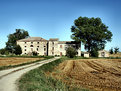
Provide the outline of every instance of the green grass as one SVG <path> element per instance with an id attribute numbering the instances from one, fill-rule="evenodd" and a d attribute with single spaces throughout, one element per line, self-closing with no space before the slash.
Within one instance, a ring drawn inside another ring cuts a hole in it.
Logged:
<path id="1" fill-rule="evenodd" d="M 30 62 L 28 62 L 16 65 L 3 66 L 0 66 L 0 70 L 4 70 L 7 69 L 21 66 L 25 65 L 30 64 L 41 61 L 48 59 L 53 58 L 53 56 L 6 56 L 3 58 L 16 57 L 20 57 L 24 58 L 22 57 L 27 58 L 45 58 L 43 59 Z M 2 55 L 2 57 L 3 57 L 3 56 Z"/>
<path id="2" fill-rule="evenodd" d="M 36 69 L 32 70 L 27 73 L 23 75 L 19 81 L 18 85 L 19 87 L 19 91 L 91 91 L 87 89 L 78 88 L 74 88 L 70 89 L 71 88 L 59 80 L 55 79 L 50 76 L 46 76 L 45 73 L 46 72 L 52 72 L 55 66 L 56 66 L 60 63 L 64 61 L 65 59 L 69 59 L 67 58 L 62 58 L 60 59 L 59 59 L 47 64 L 45 64 L 42 66 Z"/>

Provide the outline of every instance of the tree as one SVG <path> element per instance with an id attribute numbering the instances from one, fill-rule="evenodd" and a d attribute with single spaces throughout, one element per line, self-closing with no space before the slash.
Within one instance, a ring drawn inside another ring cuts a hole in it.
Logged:
<path id="1" fill-rule="evenodd" d="M 76 48 L 70 47 L 69 46 L 66 50 L 66 53 L 67 57 L 72 58 L 76 56 L 77 52 L 75 49 Z"/>
<path id="2" fill-rule="evenodd" d="M 112 48 L 109 50 L 110 54 L 113 54 L 113 48 Z"/>
<path id="3" fill-rule="evenodd" d="M 17 44 L 14 48 L 14 52 L 16 55 L 20 55 L 22 52 L 22 50 L 20 46 L 18 45 Z"/>
<path id="4" fill-rule="evenodd" d="M 119 53 L 119 48 L 117 47 L 115 47 L 114 50 L 114 51 L 116 55 L 118 51 Z"/>
<path id="5" fill-rule="evenodd" d="M 99 54 L 97 49 L 92 49 L 94 50 L 90 50 L 92 51 L 90 52 L 92 57 L 98 57 Z"/>
<path id="6" fill-rule="evenodd" d="M 3 55 L 8 55 L 9 53 L 5 48 L 1 48 L 3 49 L 0 49 L 0 54 Z"/>
<path id="7" fill-rule="evenodd" d="M 71 31 L 72 33 L 71 38 L 76 41 L 82 42 L 84 44 L 86 51 L 87 49 L 90 54 L 90 51 L 95 49 L 96 48 L 98 50 L 104 49 L 105 45 L 108 41 L 110 42 L 112 37 L 112 33 L 109 31 L 107 26 L 103 23 L 102 22 L 100 18 L 95 18 L 91 17 L 93 18 L 84 17 L 80 17 L 74 21 L 74 25 L 71 27 Z"/>
<path id="8" fill-rule="evenodd" d="M 7 49 L 10 53 L 14 53 L 15 51 L 14 47 L 15 49 L 16 47 L 16 41 L 22 39 L 27 38 L 25 37 L 29 37 L 29 36 L 28 32 L 22 29 L 16 29 L 16 32 L 12 34 L 9 34 L 8 37 L 8 41 L 6 43 L 6 51 Z"/>
<path id="9" fill-rule="evenodd" d="M 5 48 L 1 48 L 3 49 L 0 49 L 0 54 L 4 55 L 6 51 Z"/>

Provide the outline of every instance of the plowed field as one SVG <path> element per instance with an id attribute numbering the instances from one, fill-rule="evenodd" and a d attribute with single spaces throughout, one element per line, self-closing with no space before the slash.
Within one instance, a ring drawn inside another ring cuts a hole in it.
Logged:
<path id="1" fill-rule="evenodd" d="M 39 60 L 44 58 L 26 58 L 16 57 L 12 57 L 6 58 L 0 57 L 0 66 L 5 66 L 12 65 L 16 65 L 20 64 L 34 61 Z"/>
<path id="2" fill-rule="evenodd" d="M 68 60 L 63 62 L 57 66 L 53 72 L 48 74 L 51 74 L 54 78 L 59 79 L 66 83 L 67 84 L 72 87 L 82 87 L 92 89 L 96 91 L 121 91 L 121 59 L 82 59 L 80 60 Z"/>

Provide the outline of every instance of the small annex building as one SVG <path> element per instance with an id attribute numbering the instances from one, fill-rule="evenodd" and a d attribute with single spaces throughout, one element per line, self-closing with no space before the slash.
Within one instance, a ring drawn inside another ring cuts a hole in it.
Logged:
<path id="1" fill-rule="evenodd" d="M 99 54 L 98 57 L 109 57 L 109 52 L 105 50 L 102 50 L 98 51 L 98 53 Z"/>
<path id="2" fill-rule="evenodd" d="M 81 56 L 85 57 L 89 57 L 89 52 L 81 52 Z"/>

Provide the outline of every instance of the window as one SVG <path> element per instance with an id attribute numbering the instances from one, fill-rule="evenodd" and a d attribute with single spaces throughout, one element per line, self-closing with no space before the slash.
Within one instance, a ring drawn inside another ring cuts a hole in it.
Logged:
<path id="1" fill-rule="evenodd" d="M 26 52 L 26 49 L 25 50 Z"/>
<path id="2" fill-rule="evenodd" d="M 26 54 L 26 53 L 25 52 L 25 54 Z"/>
<path id="3" fill-rule="evenodd" d="M 25 43 L 26 45 L 26 42 Z"/>
<path id="4" fill-rule="evenodd" d="M 36 43 L 39 44 L 39 42 Z"/>
<path id="5" fill-rule="evenodd" d="M 60 48 L 62 48 L 62 45 L 60 45 Z"/>
<path id="6" fill-rule="evenodd" d="M 25 47 L 26 47 L 26 46 L 25 45 Z"/>
<path id="7" fill-rule="evenodd" d="M 30 45 L 30 47 L 33 47 L 33 45 Z"/>
<path id="8" fill-rule="evenodd" d="M 44 47 L 46 47 L 45 45 Z"/>
<path id="9" fill-rule="evenodd" d="M 38 47 L 37 50 L 38 52 Z"/>
<path id="10" fill-rule="evenodd" d="M 39 47 L 38 45 L 37 47 Z"/>
<path id="11" fill-rule="evenodd" d="M 33 44 L 33 42 L 30 43 Z"/>
<path id="12" fill-rule="evenodd" d="M 54 42 L 51 43 L 54 45 Z"/>
<path id="13" fill-rule="evenodd" d="M 105 57 L 105 52 L 102 52 L 101 55 L 103 57 Z"/>
<path id="14" fill-rule="evenodd" d="M 52 50 L 54 50 L 54 47 L 52 47 Z"/>
<path id="15" fill-rule="evenodd" d="M 54 53 L 55 52 L 52 52 L 52 56 Z"/>

